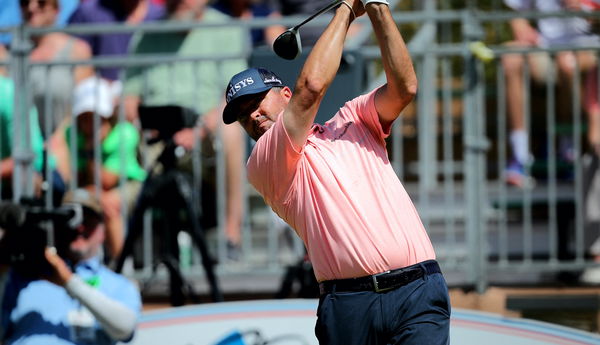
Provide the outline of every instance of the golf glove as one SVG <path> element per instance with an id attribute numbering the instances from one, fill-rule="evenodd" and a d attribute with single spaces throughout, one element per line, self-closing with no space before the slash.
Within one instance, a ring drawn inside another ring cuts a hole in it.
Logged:
<path id="1" fill-rule="evenodd" d="M 369 3 L 379 3 L 384 4 L 388 6 L 389 6 L 389 4 L 388 0 L 360 0 L 362 1 L 364 6 L 366 7 Z"/>

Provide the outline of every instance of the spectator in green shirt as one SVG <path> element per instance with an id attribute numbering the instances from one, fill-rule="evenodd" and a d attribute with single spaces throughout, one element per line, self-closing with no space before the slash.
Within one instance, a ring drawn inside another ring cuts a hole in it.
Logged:
<path id="1" fill-rule="evenodd" d="M 110 87 L 107 81 L 96 77 L 92 77 L 83 81 L 75 88 L 73 99 L 73 113 L 76 123 L 76 148 L 77 155 L 76 159 L 78 187 L 88 189 L 94 193 L 96 186 L 95 182 L 99 180 L 101 192 L 100 198 L 104 213 L 107 239 L 106 244 L 109 258 L 115 259 L 120 255 L 124 242 L 124 226 L 121 211 L 121 203 L 125 202 L 129 210 L 133 206 L 141 187 L 141 182 L 146 178 L 146 173 L 137 160 L 137 153 L 139 145 L 139 133 L 133 124 L 126 122 L 117 122 L 117 118 L 114 113 L 114 104 L 110 91 Z M 59 140 L 62 144 L 58 145 L 63 164 L 62 172 L 66 181 L 71 178 L 69 150 L 71 146 L 72 129 L 68 127 L 62 131 L 64 136 Z M 94 159 L 95 152 L 98 148 L 101 162 L 100 175 L 96 177 L 97 163 Z M 101 144 L 99 148 L 94 147 L 94 130 L 97 130 Z M 101 117 L 99 129 L 94 127 L 94 115 Z M 121 200 L 120 188 L 125 188 L 126 200 Z M 125 175 L 126 185 L 120 185 L 120 175 Z"/>
<path id="2" fill-rule="evenodd" d="M 14 118 L 14 85 L 12 80 L 0 75 L 0 177 L 2 184 L 2 199 L 7 199 L 11 197 L 11 190 L 13 172 L 15 163 L 12 156 L 13 152 Z M 33 107 L 29 113 L 31 147 L 35 157 L 33 164 L 36 172 L 35 178 L 36 192 L 40 192 L 41 175 L 43 163 L 43 140 L 39 126 L 37 110 Z M 20 136 L 25 137 L 24 131 Z"/>

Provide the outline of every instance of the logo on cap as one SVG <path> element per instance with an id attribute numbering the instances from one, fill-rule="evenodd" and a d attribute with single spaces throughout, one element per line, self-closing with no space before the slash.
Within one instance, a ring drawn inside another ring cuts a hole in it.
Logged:
<path id="1" fill-rule="evenodd" d="M 229 124 L 236 121 L 236 111 L 235 100 L 243 96 L 256 94 L 267 91 L 274 87 L 284 86 L 282 80 L 276 75 L 274 73 L 263 68 L 249 68 L 233 76 L 226 88 L 226 98 L 227 104 L 224 110 L 223 115 L 224 123 Z"/>
<path id="2" fill-rule="evenodd" d="M 246 87 L 254 84 L 254 80 L 251 76 L 240 81 L 235 84 L 229 84 L 228 90 L 227 93 L 227 102 L 228 102 L 240 91 L 244 88 Z"/>
<path id="3" fill-rule="evenodd" d="M 263 80 L 263 81 L 265 84 L 270 83 L 282 84 L 282 81 L 274 76 L 272 76 Z"/>

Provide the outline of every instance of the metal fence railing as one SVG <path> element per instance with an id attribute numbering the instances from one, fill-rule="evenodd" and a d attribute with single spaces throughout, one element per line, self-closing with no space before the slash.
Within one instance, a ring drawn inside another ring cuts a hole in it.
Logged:
<path id="1" fill-rule="evenodd" d="M 465 10 L 438 10 L 433 2 L 425 2 L 421 11 L 393 13 L 398 24 L 416 26 L 409 44 L 420 83 L 419 95 L 394 125 L 389 147 L 392 164 L 411 195 L 431 236 L 441 265 L 448 274 L 450 284 L 474 286 L 481 290 L 496 282 L 523 284 L 523 275 L 536 276 L 530 280 L 540 279 L 540 272 L 555 273 L 565 270 L 579 271 L 593 265 L 588 250 L 591 241 L 600 235 L 600 224 L 588 220 L 584 205 L 591 190 L 587 167 L 584 163 L 583 118 L 580 100 L 581 92 L 579 66 L 574 67 L 570 122 L 557 123 L 555 110 L 557 81 L 551 78 L 534 88 L 527 66 L 522 76 L 527 92 L 524 96 L 527 122 L 531 138 L 544 150 L 543 164 L 527 168 L 538 178 L 535 187 L 519 189 L 505 185 L 503 171 L 508 162 L 506 88 L 501 58 L 507 54 L 526 54 L 543 51 L 554 57 L 559 51 L 588 50 L 598 53 L 598 47 L 580 47 L 566 46 L 559 49 L 511 49 L 491 42 L 492 59 L 484 61 L 471 43 L 484 40 L 482 25 L 508 20 L 518 15 L 511 12 L 489 13 Z M 220 138 L 213 143 L 216 150 L 217 192 L 215 202 L 219 213 L 216 231 L 209 234 L 209 246 L 219 260 L 216 272 L 220 275 L 253 272 L 281 274 L 285 266 L 303 255 L 302 243 L 293 235 L 290 245 L 287 241 L 291 231 L 277 221 L 248 184 L 244 189 L 244 223 L 242 227 L 242 260 L 235 262 L 228 261 L 224 233 L 224 163 Z M 95 57 L 89 61 L 29 63 L 25 43 L 30 35 L 46 31 L 15 27 L 9 67 L 18 92 L 15 98 L 16 126 L 29 126 L 26 110 L 30 105 L 26 75 L 31 66 L 74 66 L 84 63 L 95 67 L 108 66 L 147 68 L 161 64 L 196 63 L 241 58 L 251 60 L 254 51 L 243 49 L 239 54 L 179 57 L 160 55 L 109 57 Z M 26 139 L 16 135 L 14 143 L 15 173 L 15 200 L 22 195 L 31 195 L 31 150 Z M 203 28 L 202 24 L 171 25 L 156 23 L 133 28 L 122 26 L 67 27 L 62 30 L 69 33 L 136 31 L 151 32 Z M 365 66 L 364 84 L 368 89 L 380 83 L 379 49 L 368 39 L 355 54 Z M 135 267 L 135 276 L 143 280 L 153 274 L 151 221 L 146 219 L 141 263 Z M 573 160 L 563 167 L 557 160 L 558 131 L 572 142 Z M 198 253 L 194 250 L 191 265 L 183 271 L 191 275 L 203 276 Z M 226 26 L 261 27 L 274 22 L 266 20 L 228 22 Z M 458 25 L 460 38 L 446 37 L 445 25 Z M 295 19 L 283 18 L 279 24 L 295 24 Z M 324 24 L 325 18 L 310 24 Z M 126 121 L 122 112 L 118 121 Z M 535 17 L 540 14 L 517 14 Z M 123 216 L 131 211 L 123 208 Z M 546 109 L 535 108 L 542 103 Z"/>

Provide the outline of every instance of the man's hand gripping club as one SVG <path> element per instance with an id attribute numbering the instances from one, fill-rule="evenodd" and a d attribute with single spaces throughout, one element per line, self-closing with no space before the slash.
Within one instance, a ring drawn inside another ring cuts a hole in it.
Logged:
<path id="1" fill-rule="evenodd" d="M 291 140 L 299 147 L 303 146 L 312 126 L 322 99 L 338 71 L 348 28 L 353 20 L 365 13 L 364 4 L 359 0 L 347 0 L 337 9 L 333 18 L 313 48 L 304 65 L 296 82 L 293 95 L 284 113 L 284 124 Z"/>
<path id="2" fill-rule="evenodd" d="M 373 3 L 377 3 L 384 4 L 389 6 L 389 4 L 388 0 L 361 0 L 365 8 L 368 4 Z"/>

